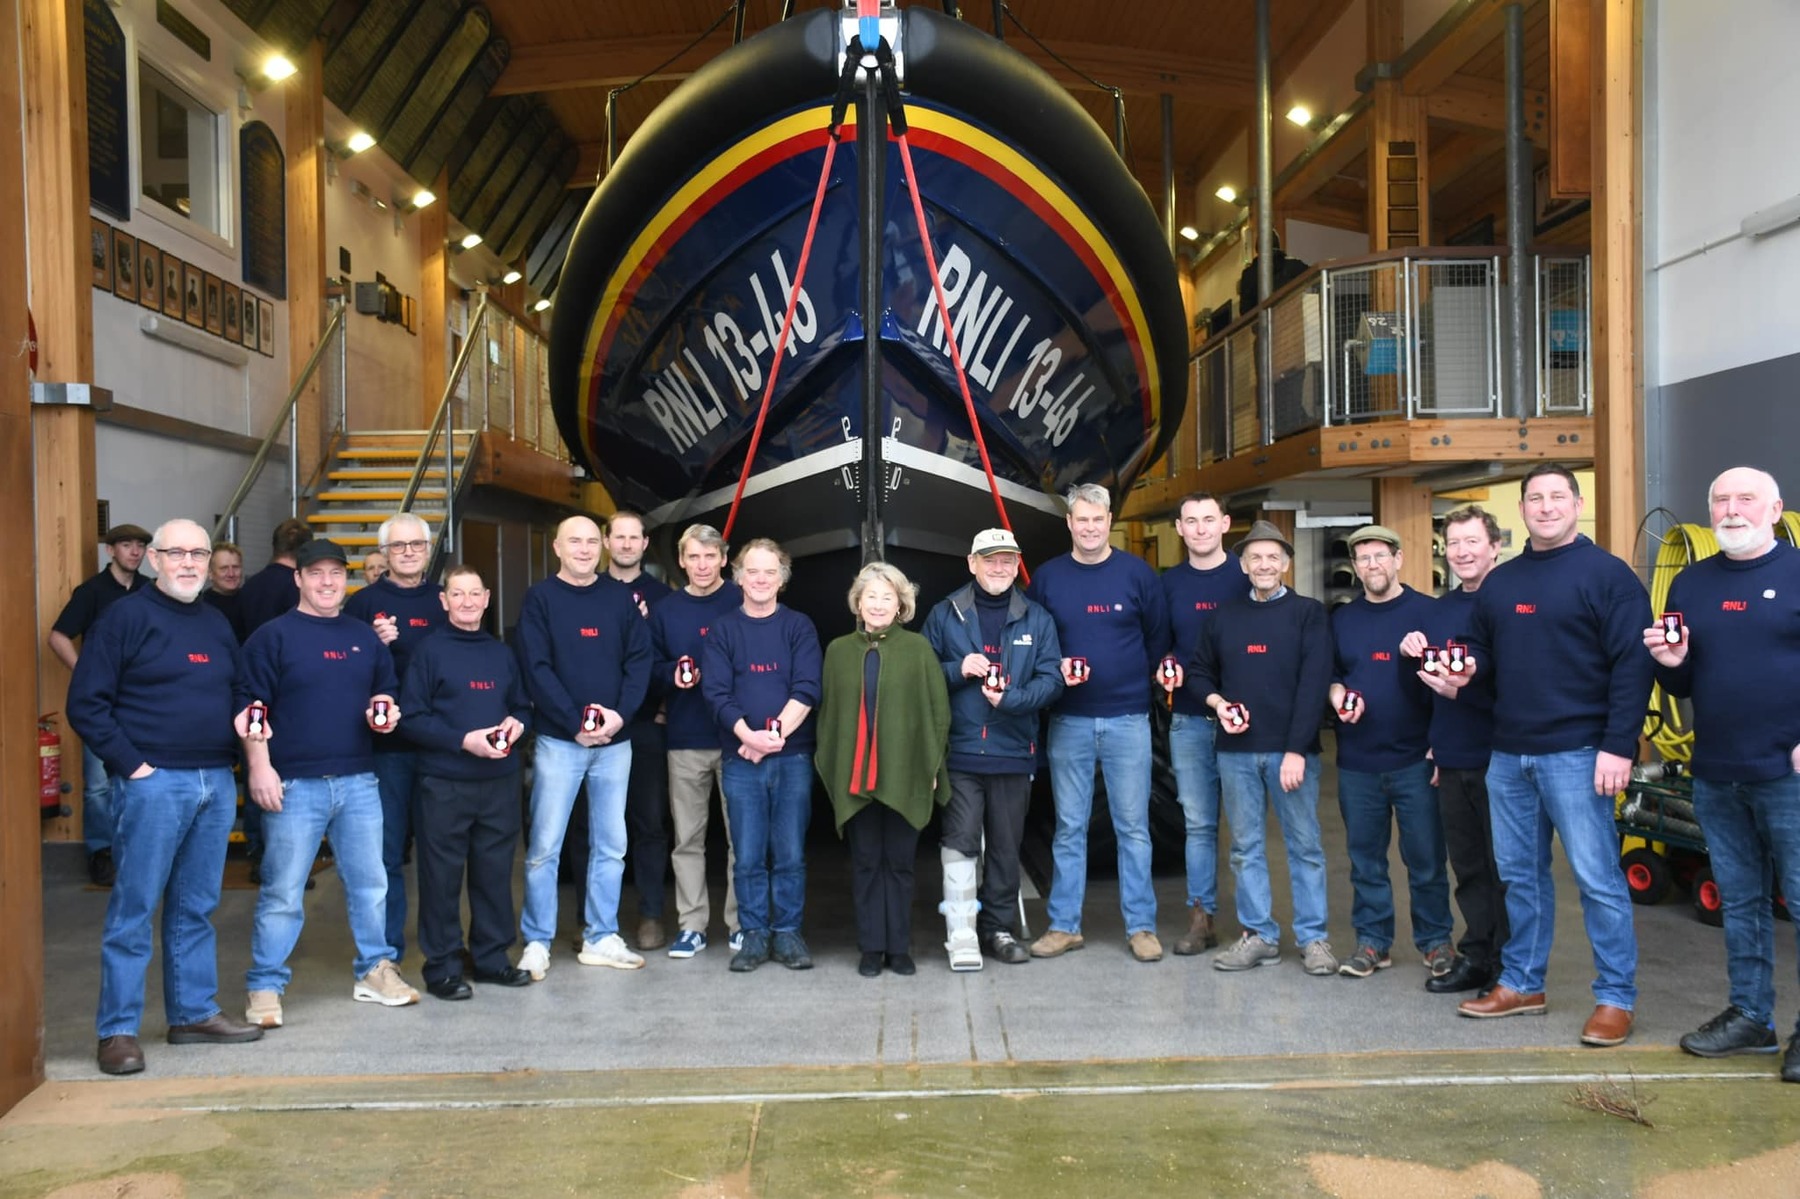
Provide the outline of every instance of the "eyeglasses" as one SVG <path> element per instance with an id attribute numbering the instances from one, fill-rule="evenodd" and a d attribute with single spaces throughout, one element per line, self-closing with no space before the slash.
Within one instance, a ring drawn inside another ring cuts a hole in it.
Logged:
<path id="1" fill-rule="evenodd" d="M 173 562 L 188 561 L 199 563 L 205 563 L 212 555 L 213 551 L 208 548 L 192 548 L 152 547 L 159 555 Z"/>
<path id="2" fill-rule="evenodd" d="M 1372 566 L 1381 564 L 1391 561 L 1393 557 L 1391 553 L 1385 551 L 1373 554 L 1357 556 L 1354 560 L 1356 566 Z"/>
<path id="3" fill-rule="evenodd" d="M 396 541 L 387 543 L 385 547 L 388 552 L 424 553 L 430 546 L 429 540 L 413 540 L 411 541 Z"/>

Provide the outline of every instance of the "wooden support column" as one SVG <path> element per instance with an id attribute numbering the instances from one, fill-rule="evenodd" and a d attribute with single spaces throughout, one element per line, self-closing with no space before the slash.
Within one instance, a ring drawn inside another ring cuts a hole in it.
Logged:
<path id="1" fill-rule="evenodd" d="M 1429 193 L 1427 178 L 1428 119 L 1425 98 L 1407 94 L 1399 80 L 1385 79 L 1373 83 L 1368 149 L 1368 186 L 1370 251 L 1430 244 Z M 1403 0 L 1367 0 L 1367 54 L 1369 63 L 1396 62 L 1404 51 Z"/>
<path id="2" fill-rule="evenodd" d="M 1403 554 L 1400 581 L 1427 595 L 1435 595 L 1432 577 L 1433 547 L 1432 512 L 1432 492 L 1409 477 L 1382 477 L 1375 481 L 1374 511 L 1376 522 L 1394 531 L 1401 539 Z"/>
<path id="3" fill-rule="evenodd" d="M 0 1115 L 9 1110 L 43 1081 L 43 919 L 39 817 L 25 796 L 25 783 L 36 767 L 34 718 L 38 713 L 39 624 L 22 618 L 38 601 L 32 572 L 15 569 L 0 577 L 0 608 L 13 616 L 0 627 L 0 717 L 0 776 L 12 781 L 0 810 L 0 928 L 13 968 L 0 973 Z M 23 353 L 0 353 L 0 501 L 12 513 L 30 512 L 34 500 L 28 363 Z M 19 163 L 25 155 L 21 124 L 26 108 L 20 89 L 21 51 L 13 30 L 20 28 L 20 0 L 0 0 L 0 121 L 0 162 Z M 0 173 L 0 256 L 16 264 L 26 261 L 27 180 L 6 170 Z M 17 347 L 26 340 L 28 327 L 25 273 L 16 269 L 0 275 L 0 346 Z M 0 554 L 13 563 L 31 562 L 34 529 L 26 520 L 0 521 Z M 54 269 L 80 281 L 79 264 L 54 258 Z"/>
<path id="4" fill-rule="evenodd" d="M 1595 452 L 1595 540 L 1604 548 L 1630 561 L 1644 505 L 1641 354 L 1642 272 L 1641 118 L 1642 0 L 1594 0 L 1594 120 L 1592 296 Z"/>
<path id="5" fill-rule="evenodd" d="M 421 256 L 419 341 L 422 358 L 421 416 L 416 427 L 427 428 L 434 418 L 446 384 L 450 365 L 448 325 L 448 314 L 452 305 L 452 285 L 449 278 L 448 217 L 449 175 L 446 169 L 440 172 L 431 189 L 439 200 L 420 212 L 418 232 Z"/>
<path id="6" fill-rule="evenodd" d="M 32 264 L 30 302 L 39 332 L 39 381 L 88 384 L 94 379 L 92 286 L 87 251 L 90 242 L 85 39 L 81 0 L 22 0 L 23 49 L 26 260 Z M 63 710 L 70 674 L 43 641 L 74 586 L 97 570 L 98 541 L 93 411 L 85 407 L 46 407 L 30 414 L 35 477 L 41 484 L 35 492 L 37 711 Z M 41 833 L 49 840 L 73 840 L 81 835 L 82 758 L 78 739 L 68 735 L 65 724 L 63 767 L 72 815 L 45 823 Z"/>
<path id="7" fill-rule="evenodd" d="M 319 343 L 327 318 L 326 296 L 325 164 L 322 44 L 315 40 L 299 55 L 299 72 L 283 85 L 287 166 L 287 250 L 289 379 L 290 387 Z M 320 464 L 328 421 L 323 414 L 323 393 L 316 375 L 297 402 L 299 478 L 303 486 Z"/>

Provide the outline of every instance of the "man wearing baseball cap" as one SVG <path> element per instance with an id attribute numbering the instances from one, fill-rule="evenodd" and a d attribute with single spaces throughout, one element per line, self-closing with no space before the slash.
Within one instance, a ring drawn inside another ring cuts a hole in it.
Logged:
<path id="1" fill-rule="evenodd" d="M 1204 627 L 1193 666 L 1184 683 L 1220 723 L 1217 745 L 1223 800 L 1230 826 L 1237 912 L 1242 933 L 1238 942 L 1215 957 L 1214 968 L 1233 972 L 1280 961 L 1280 929 L 1274 919 L 1264 834 L 1266 805 L 1272 803 L 1283 830 L 1293 898 L 1294 934 L 1307 974 L 1335 975 L 1340 967 L 1328 943 L 1325 863 L 1318 817 L 1320 713 L 1331 681 L 1332 652 L 1325 610 L 1319 601 L 1296 594 L 1282 583 L 1293 556 L 1292 544 L 1268 521 L 1256 521 L 1236 549 L 1251 587 L 1219 608 Z"/>
<path id="2" fill-rule="evenodd" d="M 264 812 L 262 882 L 254 919 L 246 1020 L 269 1029 L 284 1024 L 282 998 L 292 973 L 287 963 L 303 928 L 305 884 L 323 837 L 330 836 L 355 947 L 353 999 L 390 1006 L 416 1004 L 419 997 L 396 969 L 396 949 L 386 940 L 386 873 L 382 856 L 383 811 L 375 771 L 373 736 L 392 734 L 401 718 L 392 656 L 370 625 L 341 613 L 348 572 L 345 550 L 329 539 L 313 539 L 296 548 L 297 607 L 258 628 L 245 644 L 236 690 L 240 733 L 245 744 L 250 797 Z M 260 722 L 253 722 L 248 709 L 257 702 L 267 706 Z"/>
<path id="3" fill-rule="evenodd" d="M 74 640 L 83 637 L 110 605 L 135 590 L 144 579 L 138 570 L 152 537 L 148 531 L 130 523 L 112 526 L 104 536 L 111 560 L 105 568 L 75 587 L 46 638 L 51 651 L 73 672 L 80 654 Z M 90 880 L 97 886 L 111 886 L 116 875 L 112 852 L 113 831 L 112 782 L 100 757 L 83 741 L 83 795 L 82 820 Z"/>
<path id="4" fill-rule="evenodd" d="M 1387 859 L 1395 826 L 1410 888 L 1410 922 L 1414 942 L 1433 978 L 1448 973 L 1454 963 L 1443 825 L 1427 756 L 1432 694 L 1420 680 L 1415 662 L 1398 649 L 1409 632 L 1425 626 L 1432 612 L 1431 600 L 1399 581 L 1404 558 L 1399 535 L 1384 526 L 1371 524 L 1353 531 L 1347 540 L 1363 594 L 1332 612 L 1329 620 L 1336 655 L 1329 699 L 1335 712 L 1340 805 L 1350 860 L 1356 949 L 1339 967 L 1343 975 L 1362 979 L 1389 966 L 1397 921 Z"/>
<path id="5" fill-rule="evenodd" d="M 923 631 L 941 663 L 950 697 L 949 796 L 943 820 L 940 849 L 948 951 L 952 970 L 980 970 L 983 953 L 1009 964 L 1027 963 L 1031 954 L 1017 939 L 1012 915 L 1017 909 L 1020 872 L 1019 856 L 1036 757 L 1040 712 L 1061 694 L 1060 649 L 1055 622 L 1044 608 L 1015 587 L 1022 555 L 1011 531 L 994 527 L 975 534 L 967 561 L 974 580 L 939 602 L 929 613 Z M 985 832 L 986 863 L 977 897 L 977 861 L 982 856 Z"/>

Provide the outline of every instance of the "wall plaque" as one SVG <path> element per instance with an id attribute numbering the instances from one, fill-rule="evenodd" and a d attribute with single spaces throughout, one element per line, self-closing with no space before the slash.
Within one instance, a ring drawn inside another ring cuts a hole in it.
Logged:
<path id="1" fill-rule="evenodd" d="M 130 219 L 130 139 L 127 41 L 106 0 L 83 0 L 89 150 L 90 200 L 92 206 L 123 220 Z"/>
<path id="2" fill-rule="evenodd" d="M 261 120 L 245 124 L 240 132 L 241 210 L 243 283 L 276 296 L 286 296 L 285 156 L 273 131 Z"/>

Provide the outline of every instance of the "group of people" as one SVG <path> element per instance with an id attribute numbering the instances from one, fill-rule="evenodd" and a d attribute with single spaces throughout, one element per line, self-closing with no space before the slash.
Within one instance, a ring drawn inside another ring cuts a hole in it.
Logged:
<path id="1" fill-rule="evenodd" d="M 1709 497 L 1723 554 L 1683 573 L 1670 602 L 1687 620 L 1673 640 L 1631 568 L 1576 532 L 1583 501 L 1572 473 L 1549 465 L 1526 476 L 1520 507 L 1531 545 L 1501 566 L 1498 522 L 1474 505 L 1446 517 L 1446 557 L 1459 586 L 1435 601 L 1400 583 L 1404 549 L 1393 530 L 1370 524 L 1348 538 L 1362 594 L 1331 612 L 1285 585 L 1294 545 L 1261 520 L 1228 552 L 1229 516 L 1212 495 L 1187 496 L 1176 516 L 1187 559 L 1162 573 L 1111 545 L 1111 496 L 1090 484 L 1067 495 L 1071 549 L 1021 581 L 1021 549 L 1008 529 L 981 530 L 969 548 L 970 581 L 934 605 L 916 633 L 917 587 L 887 562 L 863 567 L 846 596 L 856 629 L 823 647 L 810 619 L 779 601 L 793 566 L 775 541 L 753 539 L 732 557 L 716 529 L 690 525 L 676 543 L 683 585 L 672 589 L 643 570 L 647 529 L 637 514 L 564 520 L 552 544 L 560 569 L 527 591 L 510 648 L 483 630 L 490 591 L 467 566 L 428 583 L 429 528 L 407 513 L 381 527 L 389 574 L 346 601 L 347 555 L 331 540 L 300 538 L 242 588 L 236 617 L 201 599 L 214 548 L 198 524 L 175 520 L 142 537 L 157 573 L 151 585 L 95 584 L 144 596 L 88 624 L 70 695 L 70 719 L 112 776 L 114 885 L 104 937 L 98 1063 L 109 1074 L 143 1069 L 137 1034 L 156 903 L 164 903 L 165 1002 L 171 1042 L 251 1040 L 278 1025 L 313 858 L 328 837 L 347 893 L 356 999 L 397 1006 L 419 1001 L 396 967 L 406 949 L 405 852 L 415 845 L 425 989 L 446 1001 L 546 977 L 558 926 L 557 870 L 580 792 L 588 809 L 579 963 L 635 970 L 655 948 L 680 961 L 704 952 L 714 923 L 704 850 L 714 787 L 721 798 L 730 857 L 723 914 L 734 972 L 813 965 L 805 939 L 806 839 L 816 775 L 849 850 L 861 974 L 914 974 L 911 922 L 919 835 L 940 807 L 941 896 L 950 969 L 1052 958 L 1081 948 L 1088 837 L 1098 773 L 1114 830 L 1127 951 L 1142 963 L 1163 958 L 1150 867 L 1151 705 L 1163 703 L 1186 835 L 1186 920 L 1173 952 L 1193 956 L 1218 947 L 1218 840 L 1227 817 L 1239 936 L 1211 958 L 1216 970 L 1240 971 L 1281 961 L 1265 835 L 1271 807 L 1286 845 L 1294 942 L 1307 973 L 1365 978 L 1392 965 L 1397 921 L 1387 854 L 1396 827 L 1410 895 L 1410 931 L 1433 993 L 1466 994 L 1460 1014 L 1481 1019 L 1542 1012 L 1553 915 L 1549 839 L 1560 836 L 1576 880 L 1598 976 L 1583 1043 L 1615 1046 L 1630 1036 L 1637 951 L 1611 805 L 1628 780 L 1653 673 L 1696 708 L 1695 800 L 1724 898 L 1732 1006 L 1682 1042 L 1693 1053 L 1774 1052 L 1770 880 L 1800 895 L 1800 710 L 1757 702 L 1743 683 L 1755 663 L 1785 660 L 1799 631 L 1781 590 L 1800 554 L 1773 537 L 1781 500 L 1762 471 L 1727 471 Z M 243 1022 L 219 1009 L 212 927 L 241 751 L 251 805 L 261 816 L 262 872 Z M 1324 852 L 1318 812 L 1322 723 L 1332 723 L 1352 888 L 1355 949 L 1341 960 L 1328 942 Z M 1019 938 L 1019 853 L 1033 776 L 1047 763 L 1056 816 L 1047 930 L 1028 945 Z M 248 625 L 255 584 L 293 587 L 290 609 Z M 640 905 L 635 949 L 622 934 L 619 907 L 629 849 Z M 524 835 L 524 911 L 515 927 L 511 871 Z M 663 873 L 673 867 L 677 934 L 663 929 Z M 520 747 L 532 735 L 530 802 L 520 811 Z M 1450 871 L 1465 932 L 1453 945 Z M 1782 1076 L 1800 1082 L 1796 1037 Z M 458 909 L 467 876 L 467 948 Z"/>

